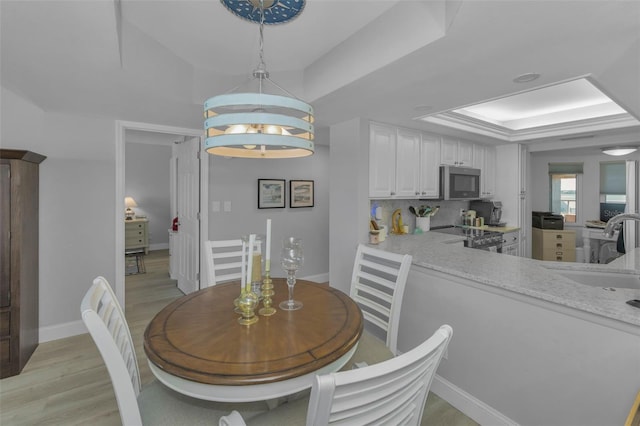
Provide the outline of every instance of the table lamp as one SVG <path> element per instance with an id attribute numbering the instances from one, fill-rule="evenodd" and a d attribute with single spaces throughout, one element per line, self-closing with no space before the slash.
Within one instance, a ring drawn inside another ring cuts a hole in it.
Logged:
<path id="1" fill-rule="evenodd" d="M 135 217 L 135 213 L 132 209 L 132 207 L 136 207 L 138 206 L 134 199 L 131 197 L 125 197 L 125 204 L 126 208 L 125 215 L 125 220 L 131 220 Z"/>

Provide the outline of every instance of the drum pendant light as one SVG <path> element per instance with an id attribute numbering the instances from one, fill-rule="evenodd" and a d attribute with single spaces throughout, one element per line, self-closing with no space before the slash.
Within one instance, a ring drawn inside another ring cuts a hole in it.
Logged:
<path id="1" fill-rule="evenodd" d="M 235 88 L 228 93 L 210 98 L 204 103 L 205 127 L 206 132 L 205 149 L 210 154 L 230 157 L 253 158 L 292 158 L 308 156 L 314 154 L 314 118 L 313 107 L 292 95 L 270 79 L 263 56 L 263 30 L 265 24 L 275 24 L 290 21 L 304 9 L 305 0 L 220 0 L 231 12 L 245 19 L 259 23 L 260 39 L 259 63 L 252 76 L 252 82 L 257 83 L 257 92 L 238 93 Z M 273 86 L 280 94 L 267 93 L 268 86 Z"/>

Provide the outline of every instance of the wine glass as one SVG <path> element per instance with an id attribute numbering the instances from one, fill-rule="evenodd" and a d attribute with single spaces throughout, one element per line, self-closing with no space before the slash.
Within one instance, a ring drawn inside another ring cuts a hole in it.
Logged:
<path id="1" fill-rule="evenodd" d="M 297 270 L 303 263 L 304 259 L 303 255 L 301 239 L 293 237 L 288 237 L 283 240 L 283 246 L 281 252 L 281 264 L 283 268 L 288 273 L 287 282 L 289 299 L 278 304 L 281 310 L 297 310 L 303 307 L 302 302 L 293 300 L 293 293 L 296 280 L 295 275 Z"/>

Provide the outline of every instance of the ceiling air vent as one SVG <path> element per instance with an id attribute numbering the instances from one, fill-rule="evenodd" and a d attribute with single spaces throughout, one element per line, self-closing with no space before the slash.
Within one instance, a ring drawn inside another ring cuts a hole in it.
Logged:
<path id="1" fill-rule="evenodd" d="M 590 135 L 587 135 L 571 136 L 563 138 L 560 138 L 561 141 L 566 141 L 582 139 L 587 139 L 595 137 L 594 133 Z"/>

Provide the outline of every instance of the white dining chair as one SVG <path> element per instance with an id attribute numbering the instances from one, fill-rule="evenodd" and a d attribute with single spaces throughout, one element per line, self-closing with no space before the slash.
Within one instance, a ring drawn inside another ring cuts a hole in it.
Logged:
<path id="1" fill-rule="evenodd" d="M 406 283 L 412 260 L 412 255 L 392 253 L 361 244 L 357 248 L 351 282 L 350 297 L 360 306 L 364 319 L 365 329 L 352 359 L 345 367 L 347 369 L 359 366 L 383 361 L 397 355 L 397 341 L 401 307 Z"/>
<path id="2" fill-rule="evenodd" d="M 309 397 L 286 403 L 269 412 L 259 415 L 246 421 L 241 414 L 236 411 L 220 419 L 219 426 L 269 425 L 296 425 L 321 426 L 332 424 L 339 424 L 352 426 L 373 424 L 380 425 L 419 425 L 423 415 L 426 401 L 433 378 L 452 336 L 453 330 L 449 325 L 443 325 L 427 340 L 412 350 L 386 361 L 354 370 L 336 372 L 317 376 Z"/>
<path id="3" fill-rule="evenodd" d="M 81 302 L 81 310 L 82 318 L 104 361 L 111 379 L 120 414 L 122 424 L 128 426 L 142 425 L 213 424 L 223 415 L 234 409 L 239 410 L 246 416 L 251 417 L 268 409 L 265 403 L 234 404 L 210 402 L 184 396 L 169 389 L 155 380 L 143 387 L 141 383 L 138 364 L 130 331 L 122 310 L 107 280 L 99 275 L 94 281 Z"/>
<path id="4" fill-rule="evenodd" d="M 241 239 L 235 239 L 231 240 L 209 240 L 204 242 L 206 252 L 207 264 L 207 279 L 204 287 L 210 287 L 222 282 L 237 280 L 241 280 L 241 271 L 242 243 Z"/>

